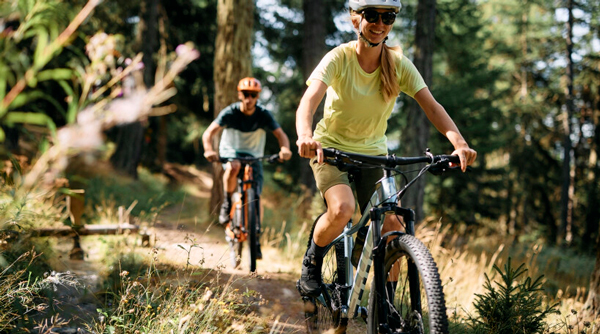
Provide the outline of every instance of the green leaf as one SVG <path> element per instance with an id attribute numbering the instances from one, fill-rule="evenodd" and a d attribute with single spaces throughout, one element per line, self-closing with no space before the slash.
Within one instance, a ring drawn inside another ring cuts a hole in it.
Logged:
<path id="1" fill-rule="evenodd" d="M 2 128 L 0 128 L 0 142 L 4 142 L 5 138 L 5 134 Z"/>
<path id="2" fill-rule="evenodd" d="M 36 49 L 34 53 L 34 68 L 39 69 L 43 68 L 47 63 L 49 59 L 47 59 L 48 53 L 44 54 L 45 49 L 48 47 L 49 41 L 49 37 L 48 32 L 43 29 L 37 29 L 37 45 Z"/>
<path id="3" fill-rule="evenodd" d="M 61 80 L 68 80 L 72 78 L 73 76 L 73 71 L 70 69 L 50 69 L 48 70 L 40 71 L 37 76 L 37 80 L 39 81 L 54 80 L 56 81 Z"/>
<path id="4" fill-rule="evenodd" d="M 75 122 L 77 113 L 78 111 L 77 104 L 78 106 L 78 99 L 73 89 L 66 81 L 62 80 L 58 82 L 60 85 L 70 98 L 70 100 L 68 104 L 68 110 L 65 116 L 68 124 L 72 124 Z"/>
<path id="5" fill-rule="evenodd" d="M 36 90 L 28 92 L 22 93 L 17 96 L 9 106 L 9 108 L 14 109 L 19 108 L 37 99 L 43 99 L 48 101 L 59 111 L 64 115 L 65 111 L 62 105 L 56 101 L 53 97 L 45 93 L 40 90 Z"/>
<path id="6" fill-rule="evenodd" d="M 56 126 L 52 120 L 49 116 L 41 113 L 34 113 L 14 111 L 7 114 L 4 120 L 6 124 L 22 123 L 27 124 L 32 124 L 41 125 L 45 126 L 49 128 L 54 135 L 56 131 Z"/>

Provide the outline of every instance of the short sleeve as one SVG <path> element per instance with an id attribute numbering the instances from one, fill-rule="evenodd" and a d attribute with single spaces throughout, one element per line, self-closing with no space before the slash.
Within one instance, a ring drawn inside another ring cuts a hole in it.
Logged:
<path id="1" fill-rule="evenodd" d="M 265 128 L 270 131 L 273 131 L 279 128 L 280 128 L 280 126 L 273 116 L 268 110 L 264 109 L 264 116 L 265 114 L 264 121 L 264 128 Z"/>
<path id="2" fill-rule="evenodd" d="M 313 71 L 306 82 L 307 86 L 309 86 L 313 80 L 317 80 L 321 81 L 327 85 L 327 87 L 331 85 L 335 77 L 339 76 L 340 70 L 340 59 L 342 55 L 341 48 L 337 47 L 330 51 L 325 55 L 317 66 Z"/>
<path id="3" fill-rule="evenodd" d="M 416 93 L 427 86 L 423 78 L 419 72 L 414 64 L 406 57 L 402 56 L 399 64 L 399 68 L 397 73 L 399 73 L 399 84 L 401 91 L 413 98 Z"/>
<path id="4" fill-rule="evenodd" d="M 218 124 L 218 125 L 222 127 L 226 127 L 231 124 L 231 118 L 233 114 L 232 106 L 230 105 L 222 110 L 215 119 L 214 122 Z"/>

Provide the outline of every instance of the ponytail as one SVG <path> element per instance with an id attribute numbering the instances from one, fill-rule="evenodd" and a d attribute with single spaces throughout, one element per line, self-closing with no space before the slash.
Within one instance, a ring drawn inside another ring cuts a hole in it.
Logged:
<path id="1" fill-rule="evenodd" d="M 401 54 L 402 50 L 399 46 L 391 47 L 387 46 L 384 42 L 381 55 L 381 71 L 380 75 L 381 85 L 381 91 L 385 101 L 389 102 L 397 97 L 400 92 L 400 88 L 397 77 L 396 68 L 396 59 L 397 55 L 394 54 L 394 51 Z"/>

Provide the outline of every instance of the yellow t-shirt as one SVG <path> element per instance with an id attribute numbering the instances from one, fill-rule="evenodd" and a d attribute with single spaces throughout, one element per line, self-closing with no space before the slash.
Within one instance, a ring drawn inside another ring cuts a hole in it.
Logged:
<path id="1" fill-rule="evenodd" d="M 345 151 L 370 155 L 387 155 L 387 139 L 385 135 L 387 127 L 387 121 L 394 107 L 395 99 L 386 102 L 380 90 L 380 67 L 372 73 L 366 73 L 359 65 L 356 52 L 356 40 L 339 46 L 330 51 L 320 62 L 307 81 L 307 86 L 314 80 L 320 80 L 328 86 L 323 118 L 317 125 L 313 137 L 325 147 L 332 147 Z M 412 97 L 426 85 L 422 77 L 412 62 L 399 52 L 394 52 L 397 56 L 395 61 L 397 78 L 401 91 Z"/>

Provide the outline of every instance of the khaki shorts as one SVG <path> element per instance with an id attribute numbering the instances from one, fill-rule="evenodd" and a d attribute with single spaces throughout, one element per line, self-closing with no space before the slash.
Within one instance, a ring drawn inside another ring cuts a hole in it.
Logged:
<path id="1" fill-rule="evenodd" d="M 326 163 L 318 164 L 316 156 L 310 160 L 310 165 L 313 171 L 317 187 L 323 197 L 326 191 L 330 188 L 341 183 L 347 185 L 356 191 L 355 196 L 362 212 L 366 206 L 376 188 L 376 184 L 383 176 L 383 172 L 380 168 L 370 169 L 357 169 L 350 171 L 350 176 L 348 171 L 342 171 L 335 166 Z M 353 179 L 352 186 L 350 179 Z"/>

